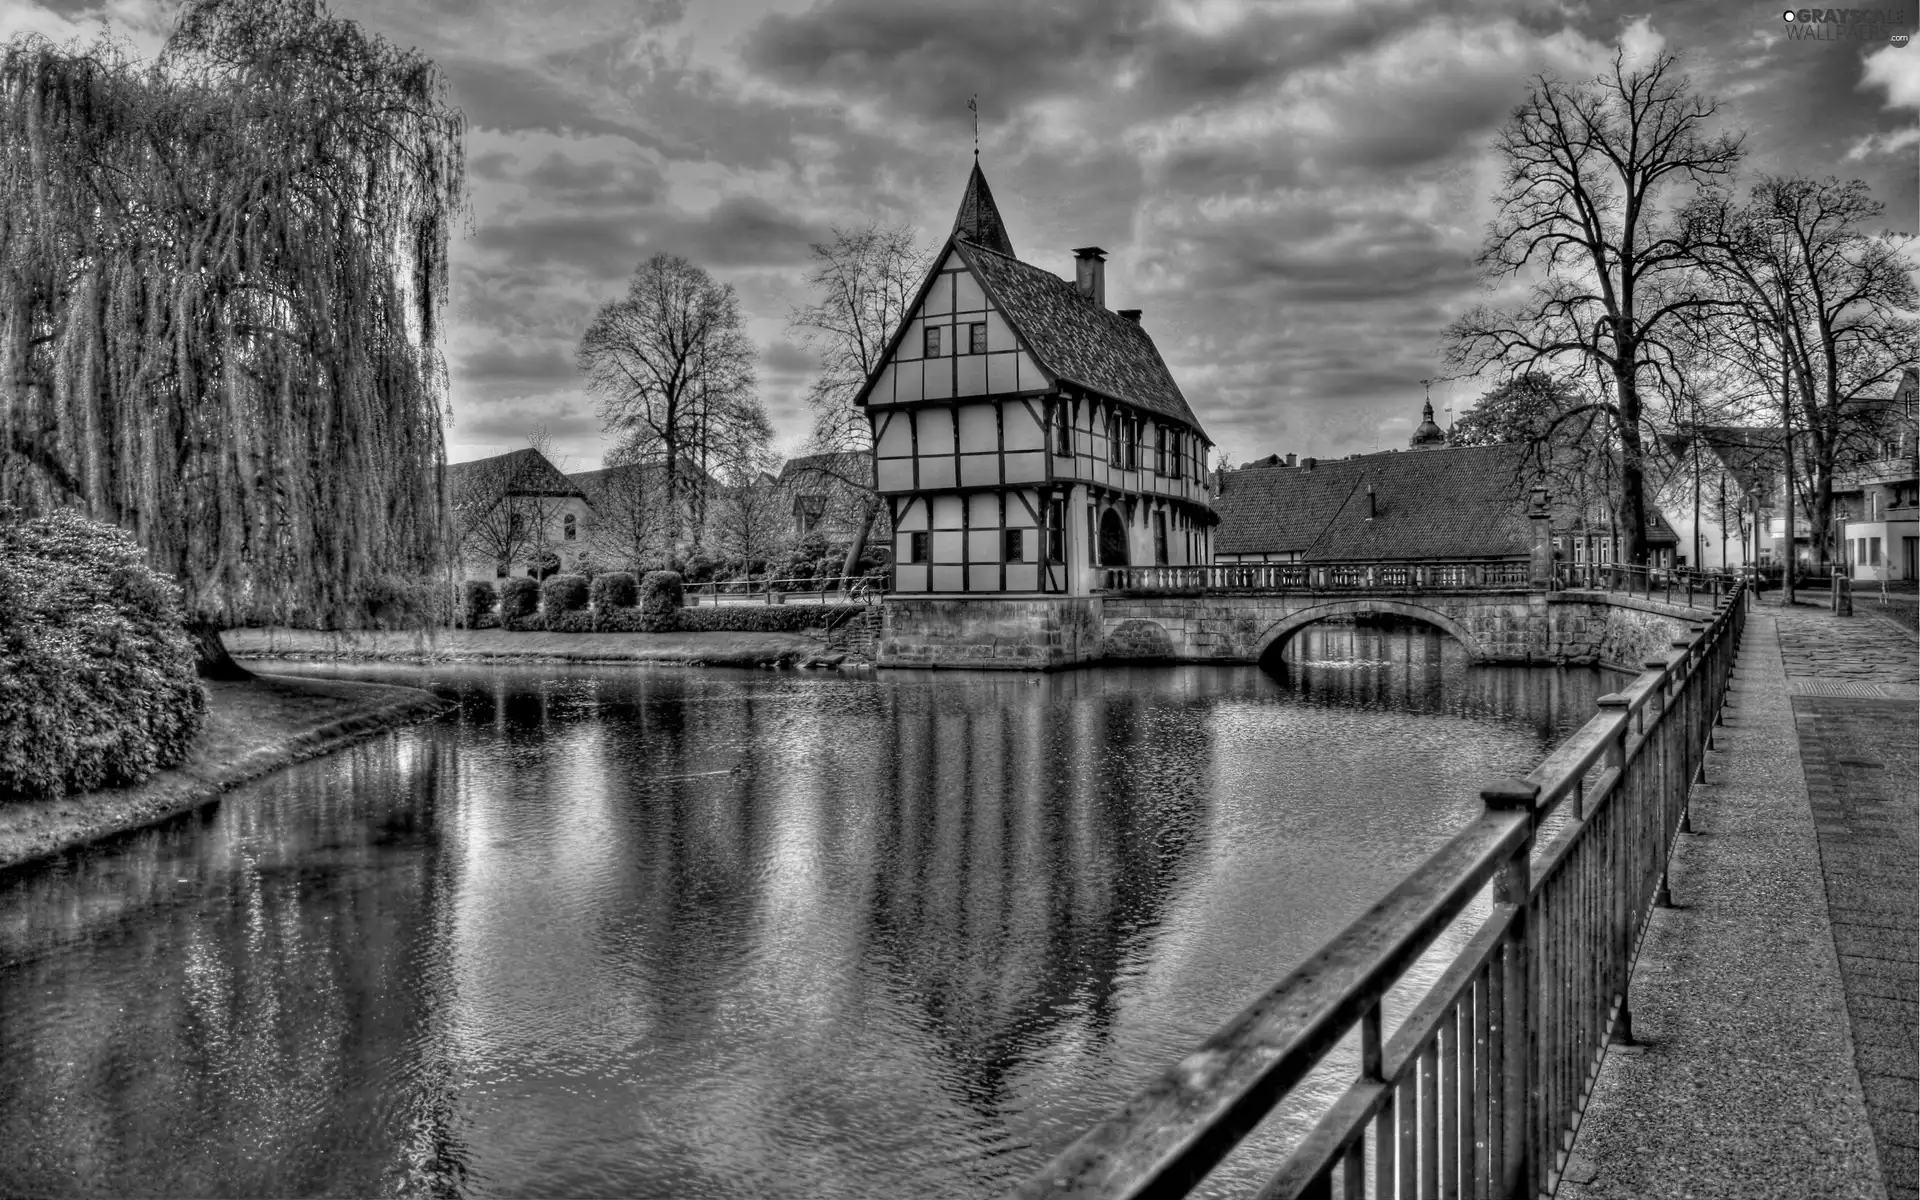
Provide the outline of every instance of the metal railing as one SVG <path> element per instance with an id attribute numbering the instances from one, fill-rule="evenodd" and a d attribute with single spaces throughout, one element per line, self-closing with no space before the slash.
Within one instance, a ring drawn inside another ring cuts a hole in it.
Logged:
<path id="1" fill-rule="evenodd" d="M 843 590 L 836 579 L 828 583 L 811 577 L 801 578 L 750 577 L 683 585 L 684 603 L 689 606 L 711 606 L 725 604 L 877 604 L 887 587 L 887 575 L 869 575 L 855 578 Z"/>
<path id="2" fill-rule="evenodd" d="M 1484 559 L 1433 563 L 1379 562 L 1324 564 L 1294 563 L 1235 563 L 1198 566 L 1106 567 L 1099 570 L 1100 585 L 1109 592 L 1194 591 L 1221 593 L 1303 591 L 1392 591 L 1526 588 L 1531 574 L 1527 560 Z"/>
<path id="3" fill-rule="evenodd" d="M 1616 592 L 1690 606 L 1717 604 L 1739 581 L 1740 573 L 1729 571 L 1697 570 L 1686 568 L 1653 568 L 1621 564 L 1572 564 L 1556 563 L 1556 582 L 1559 587 Z"/>
<path id="4" fill-rule="evenodd" d="M 1358 1073 L 1258 1194 L 1262 1197 L 1534 1197 L 1555 1188 L 1607 1040 L 1630 1041 L 1629 979 L 1650 908 L 1667 902 L 1666 868 L 1677 831 L 1690 831 L 1688 803 L 1718 721 L 1747 612 L 1747 589 L 1736 584 L 1706 622 L 1618 693 L 1599 698 L 1600 711 L 1523 779 L 1502 779 L 1483 791 L 1484 814 L 1320 951 L 1055 1159 L 1016 1193 L 1025 1197 L 1184 1196 L 1350 1035 L 1359 1034 Z M 1431 988 L 1385 1037 L 1384 999 L 1406 970 L 1490 887 L 1490 912 Z M 1543 822 L 1558 811 L 1561 819 L 1543 836 Z"/>

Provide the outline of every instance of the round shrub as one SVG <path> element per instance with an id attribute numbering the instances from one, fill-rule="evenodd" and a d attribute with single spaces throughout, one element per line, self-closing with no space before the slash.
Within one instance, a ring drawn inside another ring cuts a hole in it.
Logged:
<path id="1" fill-rule="evenodd" d="M 195 649 L 183 628 L 179 589 L 172 579 L 149 569 L 135 540 L 124 531 L 65 512 L 24 522 L 14 510 L 0 508 L 0 793 L 52 798 L 65 792 L 136 783 L 186 757 L 205 722 L 207 697 L 198 676 Z"/>
<path id="2" fill-rule="evenodd" d="M 509 578 L 500 589 L 500 615 L 503 628 L 511 628 L 511 622 L 524 621 L 532 617 L 537 609 L 540 587 L 535 580 L 522 576 Z"/>
<path id="3" fill-rule="evenodd" d="M 560 574 L 549 577 L 541 584 L 541 604 L 544 611 L 549 617 L 563 613 L 580 611 L 587 607 L 589 596 L 589 583 L 585 577 L 577 574 Z"/>
<path id="4" fill-rule="evenodd" d="M 642 630 L 646 632 L 668 632 L 677 628 L 679 612 L 684 602 L 684 590 L 681 575 L 672 571 L 655 571 L 648 574 L 640 583 L 639 605 Z"/>
<path id="5" fill-rule="evenodd" d="M 596 611 L 604 611 L 609 609 L 633 607 L 637 601 L 637 583 L 634 575 L 628 572 L 608 572 L 594 577 L 590 585 L 590 606 Z"/>
<path id="6" fill-rule="evenodd" d="M 467 628 L 478 628 L 484 618 L 492 613 L 497 600 L 496 591 L 492 582 L 487 580 L 466 580 L 462 590 L 462 610 Z"/>

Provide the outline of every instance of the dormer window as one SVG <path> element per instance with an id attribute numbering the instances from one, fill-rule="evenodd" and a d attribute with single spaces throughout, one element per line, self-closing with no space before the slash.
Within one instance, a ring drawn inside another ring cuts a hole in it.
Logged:
<path id="1" fill-rule="evenodd" d="M 943 326 L 927 325 L 924 330 L 924 356 L 928 358 L 940 357 L 943 353 L 942 344 L 942 338 Z"/>

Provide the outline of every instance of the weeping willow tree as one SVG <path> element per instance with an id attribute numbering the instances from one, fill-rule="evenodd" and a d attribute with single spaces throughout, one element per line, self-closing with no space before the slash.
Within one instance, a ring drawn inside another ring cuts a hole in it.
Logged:
<path id="1" fill-rule="evenodd" d="M 463 199 L 463 122 L 434 63 L 333 17 L 318 0 L 190 0 L 158 60 L 138 62 L 110 41 L 60 47 L 30 35 L 8 41 L 0 58 L 0 496 L 31 513 L 66 507 L 131 530 L 158 568 L 179 578 L 206 671 L 226 661 L 217 630 L 250 621 L 356 625 L 372 592 L 434 573 L 447 543 L 442 422 L 447 376 L 438 348 L 447 288 L 447 243 Z"/>

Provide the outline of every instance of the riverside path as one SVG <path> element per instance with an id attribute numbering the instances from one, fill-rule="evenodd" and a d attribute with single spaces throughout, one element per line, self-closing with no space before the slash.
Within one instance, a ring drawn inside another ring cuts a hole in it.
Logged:
<path id="1" fill-rule="evenodd" d="M 1612 1047 L 1603 1063 L 1558 1194 L 1568 1200 L 1637 1197 L 1852 1197 L 1908 1200 L 1916 1196 L 1916 773 L 1917 665 L 1914 633 L 1863 602 L 1849 618 L 1806 604 L 1782 608 L 1774 592 L 1751 614 L 1724 728 L 1694 803 L 1693 834 L 1679 840 L 1670 872 L 1675 907 L 1654 911 L 1632 983 L 1636 1045 Z"/>

